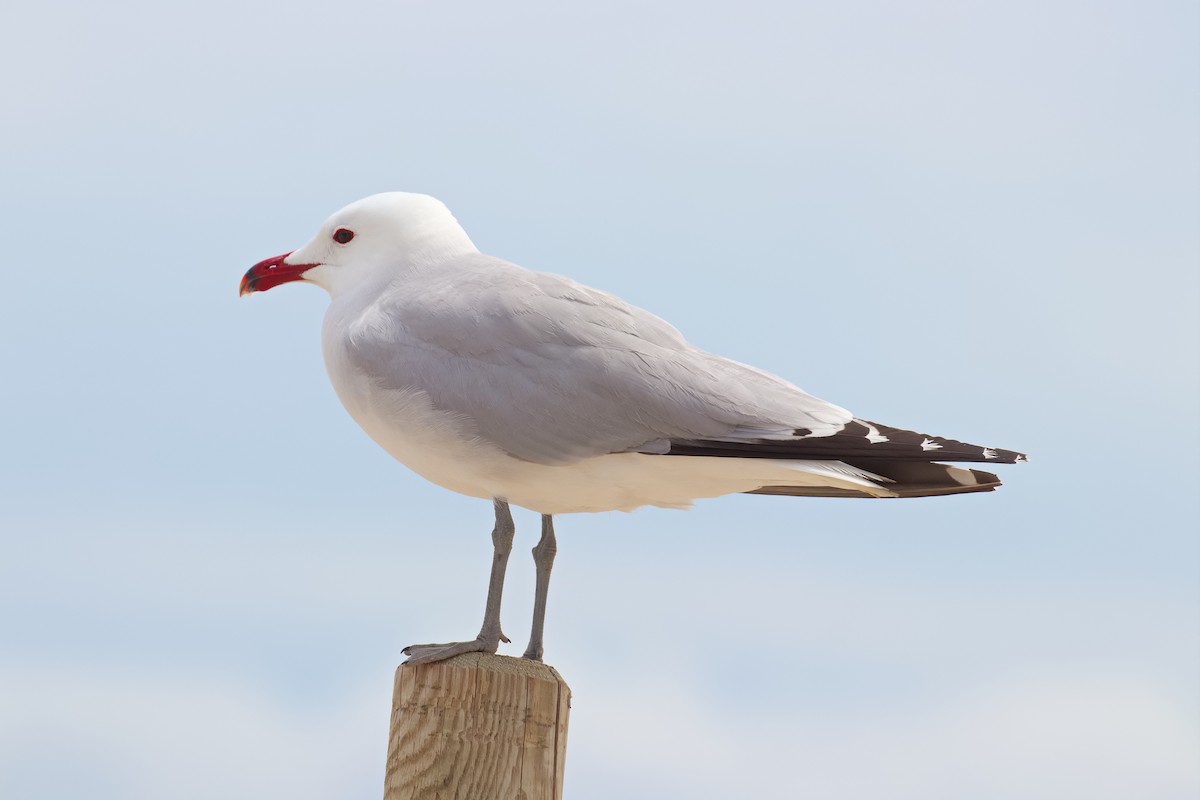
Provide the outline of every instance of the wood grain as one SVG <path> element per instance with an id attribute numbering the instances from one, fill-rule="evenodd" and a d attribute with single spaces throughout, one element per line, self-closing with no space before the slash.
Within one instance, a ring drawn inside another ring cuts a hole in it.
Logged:
<path id="1" fill-rule="evenodd" d="M 470 653 L 432 664 L 398 667 L 395 676 L 384 800 L 561 800 L 570 698 L 569 687 L 552 667 L 525 659 Z"/>

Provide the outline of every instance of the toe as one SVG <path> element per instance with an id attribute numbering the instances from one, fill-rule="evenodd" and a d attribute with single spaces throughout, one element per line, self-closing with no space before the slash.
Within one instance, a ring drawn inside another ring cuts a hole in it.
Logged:
<path id="1" fill-rule="evenodd" d="M 416 664 L 431 663 L 447 659 L 460 654 L 470 652 L 476 652 L 495 653 L 497 649 L 497 642 L 486 642 L 478 638 L 470 641 L 444 644 L 414 645 L 405 648 L 402 652 L 410 657 L 402 663 L 409 664 Z"/>

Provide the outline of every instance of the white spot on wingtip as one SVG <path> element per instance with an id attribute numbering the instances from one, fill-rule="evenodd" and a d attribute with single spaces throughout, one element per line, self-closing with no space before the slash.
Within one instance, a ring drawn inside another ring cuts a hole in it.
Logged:
<path id="1" fill-rule="evenodd" d="M 942 445 L 935 442 L 927 436 L 920 445 L 923 451 L 942 449 Z"/>
<path id="2" fill-rule="evenodd" d="M 859 420 L 866 427 L 868 432 L 865 437 L 869 443 L 873 444 L 890 441 L 888 436 L 880 434 L 877 428 L 869 423 Z"/>
<path id="3" fill-rule="evenodd" d="M 997 458 L 997 455 L 995 449 L 987 447 L 983 447 L 982 450 L 982 454 L 985 459 L 993 459 Z"/>
<path id="4" fill-rule="evenodd" d="M 1015 458 L 1015 463 L 1027 463 L 1029 460 L 1027 456 L 1028 455 L 1020 454 Z"/>

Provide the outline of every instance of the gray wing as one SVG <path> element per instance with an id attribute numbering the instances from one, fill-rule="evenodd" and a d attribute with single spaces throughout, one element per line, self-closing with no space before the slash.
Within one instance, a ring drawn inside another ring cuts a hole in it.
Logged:
<path id="1" fill-rule="evenodd" d="M 353 364 L 381 388 L 424 391 L 438 409 L 456 413 L 482 437 L 517 457 L 542 464 L 561 465 L 604 454 L 630 451 L 667 452 L 671 438 L 738 441 L 773 436 L 792 437 L 799 428 L 814 436 L 830 435 L 852 419 L 851 414 L 763 371 L 695 349 L 668 323 L 611 295 L 554 275 L 533 272 L 479 253 L 440 267 L 437 274 L 399 280 L 348 325 L 346 346 Z"/>

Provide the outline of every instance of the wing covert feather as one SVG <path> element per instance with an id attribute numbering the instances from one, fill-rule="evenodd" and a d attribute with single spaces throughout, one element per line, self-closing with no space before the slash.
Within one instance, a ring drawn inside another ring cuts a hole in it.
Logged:
<path id="1" fill-rule="evenodd" d="M 437 276 L 423 275 L 418 285 L 397 281 L 348 326 L 345 344 L 352 363 L 382 389 L 424 391 L 436 406 L 469 420 L 477 434 L 518 458 L 549 465 L 565 464 L 608 453 L 655 449 L 655 444 L 672 438 L 737 439 L 750 435 L 789 434 L 795 428 L 833 431 L 852 418 L 849 412 L 818 399 L 766 372 L 695 349 L 667 322 L 611 295 L 556 275 L 533 272 L 479 253 L 442 266 Z"/>

